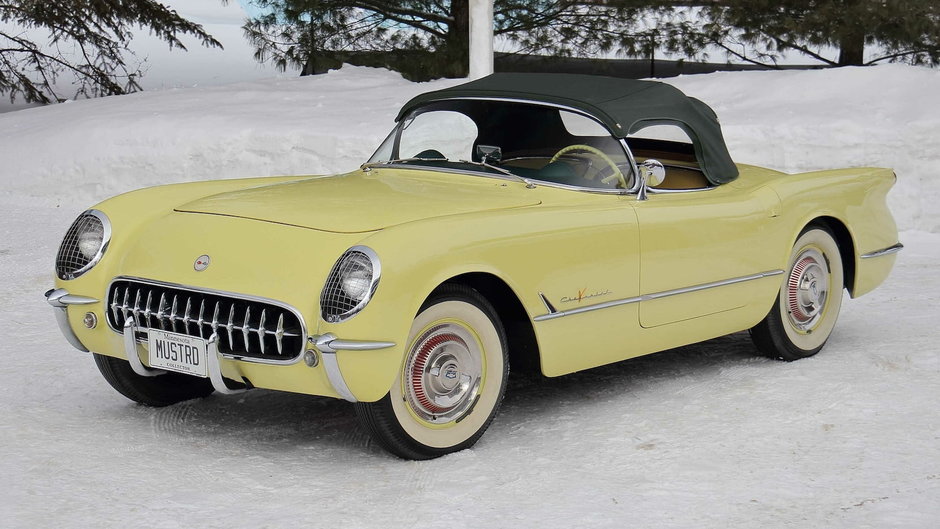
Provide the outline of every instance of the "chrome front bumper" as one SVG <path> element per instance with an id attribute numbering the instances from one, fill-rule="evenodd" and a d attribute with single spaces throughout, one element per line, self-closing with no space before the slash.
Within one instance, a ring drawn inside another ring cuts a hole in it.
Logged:
<path id="1" fill-rule="evenodd" d="M 306 342 L 320 353 L 329 382 L 340 397 L 351 402 L 358 402 L 347 385 L 340 369 L 336 355 L 337 351 L 368 351 L 395 347 L 395 342 L 343 340 L 330 333 L 325 334 L 309 336 Z M 67 309 L 68 305 L 87 305 L 97 303 L 97 299 L 70 294 L 66 289 L 51 289 L 45 293 L 46 300 L 55 310 L 56 319 L 61 332 L 69 343 L 79 350 L 85 352 L 89 351 L 75 334 L 68 320 Z M 228 386 L 222 377 L 220 362 L 222 358 L 243 361 L 254 361 L 251 359 L 224 355 L 218 351 L 218 336 L 212 333 L 207 342 L 207 366 L 210 380 L 215 390 L 222 394 L 234 394 L 244 392 L 243 388 L 235 389 Z M 140 376 L 150 377 L 164 374 L 166 371 L 145 366 L 140 359 L 135 326 L 133 318 L 128 318 L 123 329 L 125 355 L 133 371 Z"/>
<path id="2" fill-rule="evenodd" d="M 316 335 L 309 337 L 308 342 L 316 348 L 321 354 L 328 379 L 335 390 L 342 398 L 350 402 L 358 401 L 349 389 L 342 375 L 336 356 L 336 351 L 368 351 L 394 347 L 396 343 L 390 342 L 358 341 L 342 340 L 330 333 L 322 335 Z"/>
<path id="3" fill-rule="evenodd" d="M 49 304 L 56 309 L 55 314 L 58 326 L 66 339 L 73 347 L 83 352 L 89 351 L 76 336 L 69 323 L 67 313 L 67 307 L 70 305 L 85 305 L 97 303 L 99 300 L 93 298 L 71 295 L 66 289 L 50 289 L 45 294 L 46 299 Z"/>

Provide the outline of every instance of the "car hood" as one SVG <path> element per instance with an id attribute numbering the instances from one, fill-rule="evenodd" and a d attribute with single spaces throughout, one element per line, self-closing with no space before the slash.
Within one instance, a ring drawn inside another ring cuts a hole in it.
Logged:
<path id="1" fill-rule="evenodd" d="M 326 177 L 315 177 L 212 195 L 175 207 L 180 212 L 220 215 L 252 219 L 340 233 L 368 232 L 417 220 L 443 216 L 537 205 L 541 201 L 527 195 L 524 185 L 493 178 L 416 170 L 403 170 L 384 168 Z"/>

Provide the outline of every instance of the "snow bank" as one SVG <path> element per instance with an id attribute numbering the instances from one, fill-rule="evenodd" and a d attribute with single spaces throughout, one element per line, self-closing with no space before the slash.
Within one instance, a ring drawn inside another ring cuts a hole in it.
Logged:
<path id="1" fill-rule="evenodd" d="M 703 100 L 713 107 L 721 120 L 725 137 L 734 161 L 770 167 L 787 172 L 799 172 L 842 167 L 874 166 L 895 168 L 899 181 L 888 198 L 900 229 L 917 229 L 940 232 L 940 179 L 936 169 L 940 166 L 940 70 L 896 65 L 878 66 L 806 71 L 786 71 L 724 72 L 665 80 L 688 94 Z"/>
<path id="2" fill-rule="evenodd" d="M 57 195 L 76 202 L 92 202 L 129 189 L 169 182 L 277 174 L 320 174 L 355 168 L 369 156 L 392 126 L 395 111 L 412 94 L 426 89 L 385 70 L 348 67 L 326 76 L 244 82 L 225 86 L 145 92 L 124 96 L 80 101 L 0 115 L 0 176 L 5 182 L 4 191 L 39 196 Z"/>
<path id="3" fill-rule="evenodd" d="M 456 84 L 455 79 L 415 84 L 385 70 L 348 66 L 324 76 L 254 81 L 222 86 L 158 91 L 23 110 L 0 115 L 0 171 L 4 192 L 40 196 L 54 195 L 83 206 L 132 188 L 169 182 L 276 174 L 319 174 L 353 169 L 368 157 L 392 127 L 394 114 L 402 103 L 417 93 Z M 940 184 L 930 176 L 940 160 L 940 71 L 893 65 L 878 67 L 812 71 L 756 72 L 727 72 L 674 78 L 666 81 L 712 105 L 721 117 L 727 141 L 735 160 L 793 172 L 852 166 L 883 166 L 896 168 L 900 181 L 890 197 L 900 228 L 940 232 L 940 214 L 932 205 L 940 200 Z"/>
<path id="4" fill-rule="evenodd" d="M 0 474 L 7 485 L 0 496 L 0 522 L 4 528 L 246 527 L 351 526 L 367 529 L 442 526 L 458 528 L 788 527 L 935 528 L 940 517 L 940 364 L 936 345 L 940 290 L 940 234 L 905 231 L 896 269 L 883 287 L 858 300 L 846 300 L 831 340 L 820 356 L 789 364 L 758 358 L 745 332 L 556 379 L 512 377 L 500 415 L 475 448 L 434 461 L 402 462 L 385 454 L 357 425 L 346 401 L 256 390 L 234 397 L 217 396 L 158 409 L 135 406 L 112 390 L 97 372 L 90 356 L 73 350 L 60 335 L 41 293 L 52 285 L 52 259 L 74 212 L 105 196 L 142 185 L 221 176 L 335 171 L 355 167 L 390 129 L 395 109 L 414 93 L 454 82 L 414 85 L 389 72 L 346 67 L 325 77 L 148 93 L 0 114 L 0 268 L 6 272 L 0 291 L 6 310 L 0 320 Z M 851 164 L 895 165 L 899 171 L 895 213 L 903 223 L 937 227 L 936 211 L 926 208 L 937 189 L 926 166 L 938 160 L 936 72 L 900 67 L 818 72 L 716 74 L 675 79 L 675 84 L 713 104 L 722 116 L 733 154 L 741 160 L 792 170 Z"/>

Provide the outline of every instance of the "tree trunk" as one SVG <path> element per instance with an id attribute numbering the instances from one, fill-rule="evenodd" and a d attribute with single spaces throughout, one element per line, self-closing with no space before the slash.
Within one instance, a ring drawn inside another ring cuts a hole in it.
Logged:
<path id="1" fill-rule="evenodd" d="M 839 44 L 840 52 L 838 60 L 838 66 L 859 66 L 864 65 L 864 55 L 865 41 L 864 34 L 861 30 L 857 30 L 850 33 L 844 34 L 840 39 Z"/>
<path id="2" fill-rule="evenodd" d="M 457 78 L 467 77 L 469 65 L 469 33 L 470 29 L 469 10 L 469 0 L 451 0 L 451 13 L 454 23 L 448 29 L 446 44 L 446 49 L 444 53 L 443 76 Z"/>
<path id="3" fill-rule="evenodd" d="M 859 20 L 861 13 L 859 9 L 860 0 L 842 0 L 843 18 L 842 16 L 838 34 L 840 52 L 837 66 L 859 66 L 864 65 L 865 28 Z"/>

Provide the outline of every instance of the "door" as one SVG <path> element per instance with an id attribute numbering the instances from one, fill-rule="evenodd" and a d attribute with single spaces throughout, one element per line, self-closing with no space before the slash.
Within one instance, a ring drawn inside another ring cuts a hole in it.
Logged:
<path id="1" fill-rule="evenodd" d="M 718 187 L 678 192 L 651 193 L 647 201 L 638 201 L 635 205 L 640 237 L 640 291 L 644 297 L 640 304 L 639 317 L 641 326 L 647 328 L 683 321 L 744 307 L 753 298 L 754 282 L 783 273 L 773 268 L 771 252 L 762 250 L 774 238 L 771 224 L 779 200 L 770 189 L 750 189 L 732 184 L 726 184 Z"/>

